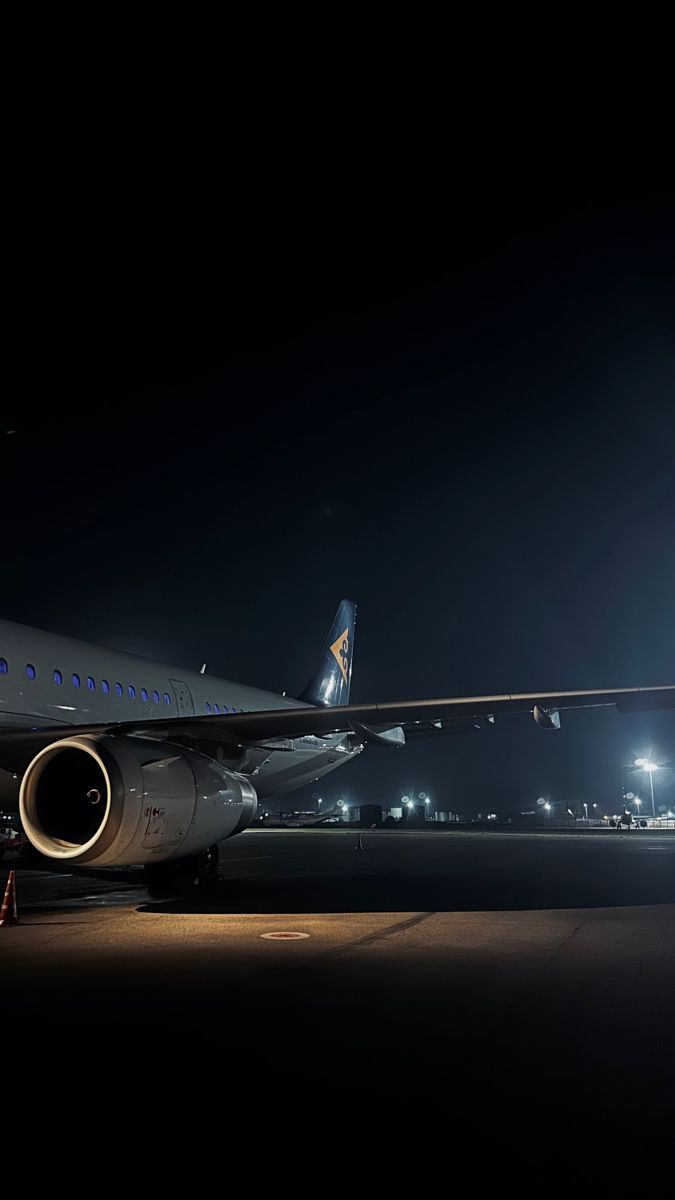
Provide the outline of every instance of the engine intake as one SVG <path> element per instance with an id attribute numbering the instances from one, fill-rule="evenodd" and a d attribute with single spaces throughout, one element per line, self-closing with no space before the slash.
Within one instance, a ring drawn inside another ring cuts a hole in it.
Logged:
<path id="1" fill-rule="evenodd" d="M 257 796 L 248 779 L 199 753 L 149 739 L 73 736 L 46 747 L 33 759 L 23 777 L 20 793 L 20 810 L 24 830 L 35 848 L 49 858 L 97 866 L 144 864 L 192 854 L 244 829 L 256 814 Z"/>

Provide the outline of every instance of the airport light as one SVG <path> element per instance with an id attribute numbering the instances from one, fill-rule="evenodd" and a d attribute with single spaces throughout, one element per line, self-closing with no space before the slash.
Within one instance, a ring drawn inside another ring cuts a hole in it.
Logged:
<path id="1" fill-rule="evenodd" d="M 411 809 L 414 807 L 414 803 L 412 800 L 408 800 L 407 805 L 408 808 Z"/>
<path id="2" fill-rule="evenodd" d="M 653 775 L 659 768 L 658 764 L 644 757 L 640 757 L 635 760 L 635 765 L 649 774 L 653 818 L 656 816 L 654 794 Z"/>
<path id="3" fill-rule="evenodd" d="M 587 802 L 583 802 L 583 806 L 585 810 L 585 819 L 588 820 L 588 804 Z"/>
<path id="4" fill-rule="evenodd" d="M 551 806 L 550 802 L 546 801 L 544 805 L 545 812 L 546 812 L 548 818 L 550 816 Z"/>

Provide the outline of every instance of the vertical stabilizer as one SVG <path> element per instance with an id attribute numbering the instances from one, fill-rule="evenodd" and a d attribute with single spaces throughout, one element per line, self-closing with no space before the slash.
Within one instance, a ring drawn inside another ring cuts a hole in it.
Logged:
<path id="1" fill-rule="evenodd" d="M 349 703 L 356 615 L 356 604 L 344 598 L 340 604 L 335 618 L 314 671 L 304 691 L 298 698 L 304 702 L 317 706 L 345 705 Z"/>

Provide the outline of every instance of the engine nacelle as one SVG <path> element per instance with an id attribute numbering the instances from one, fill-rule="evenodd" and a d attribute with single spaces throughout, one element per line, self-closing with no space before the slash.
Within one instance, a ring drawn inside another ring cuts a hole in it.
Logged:
<path id="1" fill-rule="evenodd" d="M 248 779 L 197 752 L 145 738 L 75 735 L 51 744 L 36 755 L 25 772 L 20 789 L 20 810 L 23 827 L 34 848 L 49 858 L 94 866 L 110 866 L 156 863 L 193 854 L 244 829 L 256 815 L 257 796 Z"/>

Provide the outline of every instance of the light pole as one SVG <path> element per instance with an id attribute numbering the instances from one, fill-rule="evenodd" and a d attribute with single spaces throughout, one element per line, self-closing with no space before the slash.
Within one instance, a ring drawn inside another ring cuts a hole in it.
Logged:
<path id="1" fill-rule="evenodd" d="M 585 810 L 585 818 L 587 822 L 588 820 L 588 804 L 587 802 L 583 802 L 583 806 Z"/>
<path id="2" fill-rule="evenodd" d="M 656 763 L 643 757 L 635 759 L 635 765 L 643 769 L 649 776 L 651 796 L 652 810 L 653 817 L 656 817 L 653 781 L 653 773 L 660 768 Z"/>
<path id="3" fill-rule="evenodd" d="M 426 796 L 425 801 L 425 820 L 429 821 L 430 815 L 430 807 L 429 809 L 430 802 L 430 798 Z"/>

